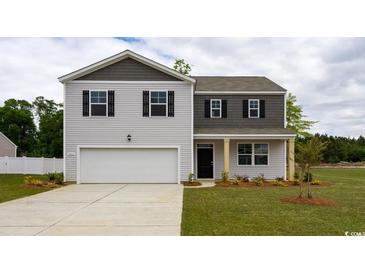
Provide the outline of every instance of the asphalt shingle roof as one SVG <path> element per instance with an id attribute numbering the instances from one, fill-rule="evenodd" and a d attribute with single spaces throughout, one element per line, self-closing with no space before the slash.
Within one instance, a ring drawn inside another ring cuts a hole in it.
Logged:
<path id="1" fill-rule="evenodd" d="M 196 91 L 287 91 L 285 89 L 269 79 L 265 77 L 257 76 L 233 76 L 229 77 L 225 76 L 190 76 L 196 80 Z"/>

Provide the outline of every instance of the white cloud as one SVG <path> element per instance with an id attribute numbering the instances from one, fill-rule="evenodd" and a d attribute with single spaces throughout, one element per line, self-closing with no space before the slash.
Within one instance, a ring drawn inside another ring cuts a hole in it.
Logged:
<path id="1" fill-rule="evenodd" d="M 40 95 L 62 102 L 62 85 L 57 81 L 57 77 L 128 48 L 171 67 L 175 57 L 183 58 L 193 66 L 193 75 L 264 75 L 296 94 L 309 119 L 320 121 L 312 131 L 339 135 L 354 136 L 365 134 L 365 73 L 365 39 L 359 38 L 320 39 L 288 38 L 150 38 L 128 41 L 108 38 L 0 38 L 0 76 L 1 90 L 0 103 L 9 98 L 19 98 L 31 100 Z"/>

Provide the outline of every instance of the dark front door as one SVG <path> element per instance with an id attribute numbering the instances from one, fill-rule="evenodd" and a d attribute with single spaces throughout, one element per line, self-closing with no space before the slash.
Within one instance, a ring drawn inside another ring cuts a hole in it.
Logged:
<path id="1" fill-rule="evenodd" d="M 211 144 L 197 144 L 197 177 L 200 178 L 213 178 L 213 145 Z"/>

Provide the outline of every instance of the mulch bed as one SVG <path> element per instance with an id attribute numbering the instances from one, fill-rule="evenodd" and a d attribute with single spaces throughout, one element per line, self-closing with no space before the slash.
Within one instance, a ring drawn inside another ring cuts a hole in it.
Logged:
<path id="1" fill-rule="evenodd" d="M 182 182 L 184 186 L 200 186 L 203 185 L 199 182 L 197 181 L 187 182 L 189 181 L 185 181 L 183 182 Z"/>
<path id="2" fill-rule="evenodd" d="M 257 186 L 255 183 L 251 182 L 241 182 L 237 184 L 230 181 L 226 182 L 221 181 L 217 181 L 215 184 L 216 187 L 264 187 L 296 187 L 300 186 L 298 184 L 294 184 L 294 182 L 286 181 L 282 182 L 281 181 L 282 185 L 278 185 L 276 184 L 272 181 L 267 181 L 261 186 Z M 324 187 L 333 185 L 333 182 L 321 181 L 321 185 L 311 185 L 311 187 Z M 306 183 L 303 183 L 303 186 L 306 186 Z"/>
<path id="3" fill-rule="evenodd" d="M 30 189 L 34 189 L 45 188 L 53 189 L 68 185 L 68 183 L 59 184 L 51 183 L 47 183 L 49 184 L 40 185 L 24 184 L 23 183 L 22 187 Z"/>
<path id="4" fill-rule="evenodd" d="M 321 198 L 308 198 L 290 197 L 286 197 L 279 200 L 283 203 L 302 204 L 312 205 L 319 206 L 333 206 L 335 205 L 335 201 L 329 199 Z"/>

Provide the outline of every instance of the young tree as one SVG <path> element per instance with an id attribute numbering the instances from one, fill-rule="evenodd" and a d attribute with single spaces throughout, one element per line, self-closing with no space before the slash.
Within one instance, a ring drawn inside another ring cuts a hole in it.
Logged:
<path id="1" fill-rule="evenodd" d="M 19 156 L 27 155 L 33 148 L 35 143 L 36 133 L 36 128 L 33 119 L 32 109 L 32 105 L 25 100 L 8 99 L 4 102 L 4 106 L 0 107 L 0 131 L 2 132 L 11 140 L 18 146 L 17 152 Z"/>
<path id="2" fill-rule="evenodd" d="M 286 112 L 287 127 L 295 131 L 298 137 L 310 137 L 311 135 L 308 131 L 312 126 L 314 124 L 318 122 L 316 121 L 305 120 L 306 115 L 303 114 L 303 111 L 301 106 L 297 105 L 296 98 L 292 93 L 289 93 L 287 99 L 286 104 L 286 108 L 287 114 Z"/>
<path id="3" fill-rule="evenodd" d="M 182 74 L 189 76 L 191 71 L 191 66 L 187 63 L 186 63 L 184 59 L 176 59 L 174 64 L 173 69 L 177 71 Z"/>
<path id="4" fill-rule="evenodd" d="M 321 141 L 318 136 L 314 136 L 314 137 L 308 140 L 304 143 L 297 143 L 297 150 L 296 154 L 295 159 L 299 166 L 301 171 L 300 174 L 300 192 L 299 197 L 302 198 L 302 184 L 304 175 L 307 171 L 308 176 L 307 177 L 307 197 L 312 199 L 312 195 L 310 187 L 310 168 L 314 165 L 319 163 L 322 159 L 324 150 L 326 149 L 327 143 Z"/>

